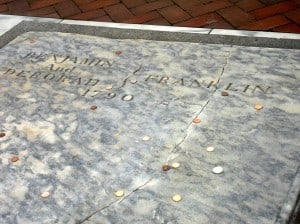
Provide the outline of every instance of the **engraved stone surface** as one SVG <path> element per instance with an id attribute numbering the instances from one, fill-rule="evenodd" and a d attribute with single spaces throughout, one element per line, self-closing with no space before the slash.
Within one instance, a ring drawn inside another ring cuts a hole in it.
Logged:
<path id="1" fill-rule="evenodd" d="M 19 36 L 0 50 L 0 133 L 0 209 L 0 223 L 90 223 L 150 223 L 187 224 L 198 223 L 282 223 L 287 221 L 296 203 L 300 185 L 299 170 L 300 153 L 299 148 L 300 107 L 299 102 L 300 54 L 299 50 L 156 41 L 138 40 L 121 40 L 81 35 L 50 32 L 28 32 Z M 216 174 L 212 171 L 216 167 L 222 167 L 222 172 Z M 173 202 L 173 195 L 180 195 L 180 200 Z M 170 165 L 170 169 L 163 171 L 162 165 Z M 171 166 L 174 162 L 181 164 L 176 169 Z M 254 109 L 257 104 L 262 106 L 261 110 Z M 207 147 L 213 147 L 214 151 L 208 152 Z M 222 96 L 222 91 L 226 91 L 228 95 Z M 196 118 L 202 122 L 192 122 Z"/>

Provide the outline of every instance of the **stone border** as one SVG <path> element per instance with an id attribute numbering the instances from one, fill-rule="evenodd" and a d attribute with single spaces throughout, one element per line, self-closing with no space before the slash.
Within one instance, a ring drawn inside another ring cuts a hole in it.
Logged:
<path id="1" fill-rule="evenodd" d="M 263 47 L 293 49 L 300 49 L 300 34 L 265 32 L 243 31 L 235 30 L 212 29 L 163 26 L 133 24 L 125 24 L 100 22 L 65 20 L 29 17 L 18 16 L 0 15 L 0 48 L 8 43 L 22 33 L 31 31 L 44 32 L 46 31 L 55 32 L 76 33 L 86 35 L 98 36 L 117 39 L 141 39 L 165 41 L 173 41 L 231 45 Z"/>
<path id="2" fill-rule="evenodd" d="M 298 224 L 297 219 L 299 219 L 300 215 L 300 187 L 299 189 L 300 183 L 300 167 L 298 167 L 293 183 L 291 183 L 289 192 L 288 193 L 285 199 L 283 206 L 280 211 L 275 222 L 275 224 L 280 224 L 284 223 L 293 224 Z M 295 204 L 291 208 L 289 201 L 295 201 Z"/>
<path id="3" fill-rule="evenodd" d="M 76 33 L 86 35 L 98 36 L 119 39 L 141 39 L 167 41 L 172 41 L 202 43 L 220 44 L 246 46 L 265 47 L 291 49 L 300 49 L 300 34 L 264 32 L 215 29 L 193 28 L 181 27 L 128 24 L 97 22 L 53 19 L 4 15 L 0 15 L 0 49 L 22 33 L 33 31 L 42 32 L 48 31 L 53 32 Z M 300 172 L 298 171 L 294 181 L 291 185 L 290 191 L 286 198 L 286 202 L 298 198 L 297 199 L 293 208 L 286 203 L 279 214 L 275 223 L 278 224 L 286 222 L 286 217 L 290 217 L 289 223 L 294 223 L 295 216 L 299 217 L 300 205 Z"/>

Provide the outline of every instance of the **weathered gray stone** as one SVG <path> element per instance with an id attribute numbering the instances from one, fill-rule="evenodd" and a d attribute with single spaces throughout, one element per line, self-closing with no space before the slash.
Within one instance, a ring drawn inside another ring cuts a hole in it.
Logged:
<path id="1" fill-rule="evenodd" d="M 0 131 L 6 135 L 1 137 L 0 212 L 3 223 L 215 223 L 285 223 L 289 218 L 297 201 L 300 183 L 299 172 L 300 146 L 299 137 L 300 117 L 299 98 L 300 50 L 194 43 L 103 38 L 92 36 L 54 32 L 28 32 L 19 36 L 0 50 Z M 162 171 L 162 165 L 180 161 L 180 168 Z M 223 173 L 216 174 L 212 171 L 215 166 L 223 166 Z M 174 202 L 171 197 L 177 194 L 182 196 L 181 202 Z M 114 195 L 120 188 L 126 195 L 120 198 Z M 49 198 L 42 198 L 42 192 L 50 192 Z M 264 105 L 260 111 L 254 108 L 256 104 Z M 17 163 L 10 160 L 13 156 L 19 156 Z M 206 152 L 209 146 L 215 147 L 213 152 Z M 221 91 L 227 91 L 229 96 L 222 96 Z M 194 118 L 200 118 L 200 123 L 193 122 Z"/>

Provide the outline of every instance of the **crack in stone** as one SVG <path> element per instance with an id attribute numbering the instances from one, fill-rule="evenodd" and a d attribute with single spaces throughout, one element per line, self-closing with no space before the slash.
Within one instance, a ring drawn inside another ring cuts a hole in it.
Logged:
<path id="1" fill-rule="evenodd" d="M 212 95 L 215 93 L 218 88 L 218 83 L 219 85 L 220 80 L 222 77 L 225 70 L 226 65 L 227 67 L 229 57 L 231 56 L 232 46 L 232 44 L 229 52 L 227 56 L 226 55 L 225 63 L 222 68 L 221 72 L 217 80 L 216 87 L 216 88 Z"/>
<path id="2" fill-rule="evenodd" d="M 148 180 L 143 184 L 135 189 L 127 195 L 123 197 L 120 201 L 121 202 L 132 195 L 133 193 L 143 188 L 147 185 L 154 179 L 156 175 L 152 176 L 154 177 L 149 178 L 149 180 Z"/>
<path id="3" fill-rule="evenodd" d="M 121 199 L 119 200 L 114 201 L 107 205 L 95 211 L 82 220 L 78 222 L 77 223 L 77 224 L 81 224 L 87 221 L 96 214 L 106 209 L 119 202 L 120 203 L 129 197 L 135 192 L 143 188 L 151 182 L 157 175 L 156 173 L 154 176 L 150 178 L 144 183 L 140 186 L 139 186 L 132 191 Z M 229 56 L 230 58 L 231 53 L 232 45 L 231 48 L 228 55 L 227 55 L 225 63 L 222 68 L 221 72 L 218 78 L 216 83 L 216 87 L 214 91 L 210 94 L 209 98 L 202 107 L 200 111 L 197 113 L 196 117 L 200 116 L 201 112 L 202 113 L 209 103 L 211 99 L 217 90 L 218 89 L 218 85 L 220 81 L 225 70 L 226 65 L 227 67 Z M 175 145 L 174 150 L 169 154 L 172 154 L 178 151 L 178 149 L 183 143 L 186 139 L 188 136 L 188 131 L 190 128 L 193 122 L 191 121 L 185 130 L 185 135 L 181 141 Z M 134 73 L 134 74 L 140 70 L 142 66 L 140 66 Z M 169 160 L 170 156 L 168 159 Z"/>
<path id="4" fill-rule="evenodd" d="M 143 188 L 148 184 L 154 179 L 156 175 L 154 175 L 154 176 L 150 178 L 144 183 L 136 188 L 128 194 L 121 199 L 117 200 L 116 200 L 101 208 L 93 212 L 83 219 L 75 223 L 78 224 L 82 224 L 87 221 L 95 215 L 100 212 L 112 206 L 117 203 L 121 203 L 123 201 L 127 198 L 129 197 L 135 192 Z"/>
<path id="5" fill-rule="evenodd" d="M 229 57 L 231 56 L 232 48 L 233 47 L 232 44 L 228 54 L 225 59 L 225 62 L 223 66 L 219 76 L 218 77 L 217 81 L 215 85 L 216 87 L 214 91 L 209 95 L 208 99 L 204 104 L 201 109 L 196 115 L 195 117 L 199 117 L 201 114 L 206 108 L 213 96 L 216 92 L 218 88 L 218 84 L 219 84 L 222 77 L 224 73 L 225 69 L 226 65 L 227 67 Z M 187 139 L 188 135 L 188 131 L 192 125 L 193 124 L 192 120 L 188 125 L 184 132 L 185 132 L 185 134 L 183 138 L 180 142 L 176 144 L 174 148 L 171 152 L 170 154 L 177 153 L 179 150 L 179 148 L 184 142 Z M 169 158 L 172 156 L 170 155 L 167 160 L 167 162 L 169 162 Z"/>
<path id="6" fill-rule="evenodd" d="M 91 217 L 105 209 L 111 206 L 120 200 L 115 200 L 117 201 L 114 201 L 107 205 L 97 210 L 90 214 L 85 218 L 75 223 L 77 224 L 81 224 L 89 220 Z"/>
<path id="7" fill-rule="evenodd" d="M 172 150 L 170 154 L 177 153 L 179 151 L 179 147 L 181 146 L 188 136 L 188 131 L 192 125 L 193 124 L 192 120 L 188 125 L 184 132 L 185 132 L 185 134 L 181 141 L 175 145 L 174 149 Z M 205 103 L 201 109 L 196 115 L 195 117 L 198 117 L 206 107 L 210 101 L 210 100 L 212 96 L 216 90 L 211 94 L 210 94 L 209 98 Z M 169 158 L 172 156 L 169 156 L 168 160 L 167 158 L 167 162 L 169 162 Z"/>

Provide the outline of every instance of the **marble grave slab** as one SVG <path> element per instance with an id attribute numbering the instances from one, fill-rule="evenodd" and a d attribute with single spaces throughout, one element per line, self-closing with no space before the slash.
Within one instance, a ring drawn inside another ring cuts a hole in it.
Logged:
<path id="1" fill-rule="evenodd" d="M 124 40 L 55 32 L 28 32 L 18 36 L 0 50 L 0 223 L 69 223 L 103 224 L 148 223 L 188 224 L 237 223 L 285 223 L 289 220 L 297 201 L 300 185 L 299 171 L 300 151 L 299 129 L 300 125 L 299 87 L 300 69 L 300 50 L 286 49 L 142 40 Z"/>

